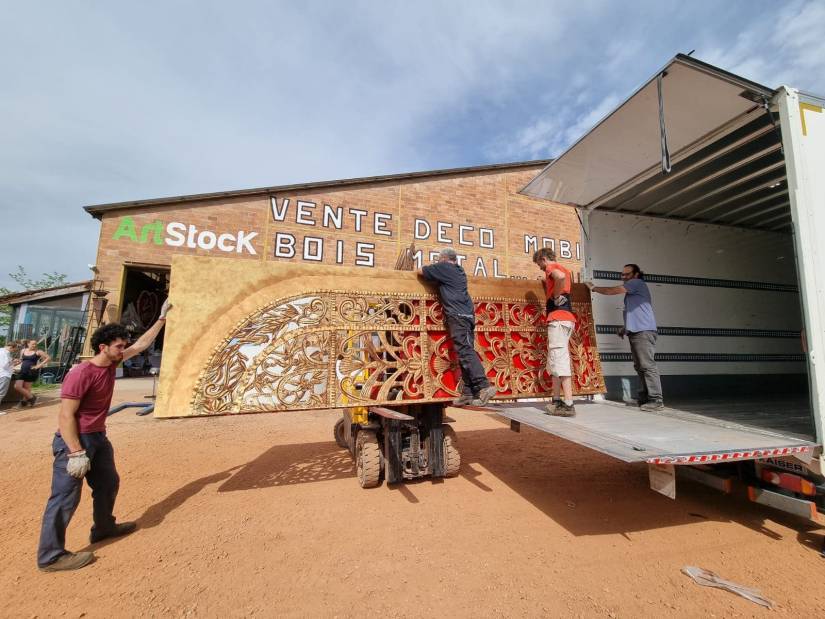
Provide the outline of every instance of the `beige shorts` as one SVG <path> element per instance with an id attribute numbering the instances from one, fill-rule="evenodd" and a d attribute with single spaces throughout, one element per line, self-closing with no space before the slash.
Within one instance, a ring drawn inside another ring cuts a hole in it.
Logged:
<path id="1" fill-rule="evenodd" d="M 572 376 L 569 348 L 569 340 L 575 327 L 575 323 L 570 321 L 554 321 L 549 322 L 548 329 L 548 348 L 547 369 L 550 374 L 557 377 L 565 377 Z"/>

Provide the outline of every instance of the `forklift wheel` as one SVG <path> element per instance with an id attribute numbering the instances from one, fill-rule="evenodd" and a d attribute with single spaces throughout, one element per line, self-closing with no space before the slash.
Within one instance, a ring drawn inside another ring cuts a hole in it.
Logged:
<path id="1" fill-rule="evenodd" d="M 336 421 L 334 428 L 334 438 L 337 445 L 342 448 L 349 448 L 344 436 L 345 422 L 343 416 Z"/>
<path id="2" fill-rule="evenodd" d="M 454 431 L 450 425 L 443 425 L 443 442 L 444 464 L 445 477 L 454 477 L 458 475 L 461 462 L 460 454 L 456 446 L 457 439 Z"/>
<path id="3" fill-rule="evenodd" d="M 362 488 L 372 488 L 380 485 L 381 462 L 381 454 L 377 438 L 374 432 L 367 430 L 361 430 L 358 434 L 356 448 L 356 470 L 359 483 Z"/>

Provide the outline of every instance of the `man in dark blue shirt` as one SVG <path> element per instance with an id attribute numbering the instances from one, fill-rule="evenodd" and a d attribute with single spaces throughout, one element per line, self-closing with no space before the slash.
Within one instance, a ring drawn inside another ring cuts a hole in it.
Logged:
<path id="1" fill-rule="evenodd" d="M 453 401 L 456 406 L 478 403 L 483 406 L 496 394 L 496 387 L 489 383 L 480 360 L 474 348 L 474 306 L 467 289 L 467 277 L 463 269 L 457 262 L 457 255 L 454 250 L 447 248 L 441 250 L 437 263 L 425 266 L 416 272 L 421 276 L 438 285 L 438 292 L 444 314 L 444 321 L 459 359 L 463 382 L 461 396 Z"/>

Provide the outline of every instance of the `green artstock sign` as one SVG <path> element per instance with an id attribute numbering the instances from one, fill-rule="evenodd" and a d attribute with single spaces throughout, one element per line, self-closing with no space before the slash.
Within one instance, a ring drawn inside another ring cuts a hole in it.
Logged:
<path id="1" fill-rule="evenodd" d="M 219 233 L 209 230 L 199 230 L 195 225 L 178 222 L 173 222 L 166 224 L 159 220 L 141 225 L 139 231 L 131 215 L 121 219 L 116 230 L 113 235 L 113 240 L 127 239 L 137 243 L 153 243 L 157 245 L 167 245 L 173 247 L 180 247 L 197 248 L 205 250 L 216 250 L 229 253 L 248 253 L 256 256 L 256 252 L 251 242 L 259 233 L 240 230 L 236 233 Z"/>

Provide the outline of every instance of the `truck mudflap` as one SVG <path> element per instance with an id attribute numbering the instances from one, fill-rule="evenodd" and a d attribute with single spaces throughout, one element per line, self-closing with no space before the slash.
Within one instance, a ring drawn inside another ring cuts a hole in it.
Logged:
<path id="1" fill-rule="evenodd" d="M 544 403 L 497 403 L 484 408 L 511 421 L 511 428 L 517 431 L 520 423 L 627 462 L 643 462 L 653 465 L 697 465 L 722 463 L 776 457 L 793 457 L 810 460 L 818 444 L 804 439 L 719 420 L 671 408 L 658 412 L 648 412 L 618 403 L 589 401 L 576 403 L 577 415 L 571 418 L 554 417 L 543 413 Z"/>

